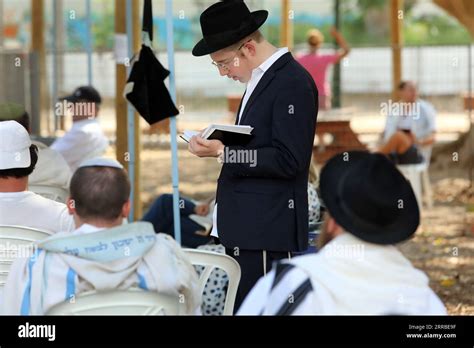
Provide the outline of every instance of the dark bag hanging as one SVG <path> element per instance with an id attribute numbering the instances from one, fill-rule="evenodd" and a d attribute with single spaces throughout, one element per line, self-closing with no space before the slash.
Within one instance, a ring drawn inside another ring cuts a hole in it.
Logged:
<path id="1" fill-rule="evenodd" d="M 134 107 L 139 114 L 151 125 L 169 117 L 176 116 L 179 112 L 174 103 L 164 82 L 165 79 L 169 76 L 170 72 L 161 65 L 151 48 L 151 44 L 153 37 L 152 0 L 144 0 L 143 25 L 143 43 L 137 61 L 134 62 L 125 89 L 125 97 Z"/>

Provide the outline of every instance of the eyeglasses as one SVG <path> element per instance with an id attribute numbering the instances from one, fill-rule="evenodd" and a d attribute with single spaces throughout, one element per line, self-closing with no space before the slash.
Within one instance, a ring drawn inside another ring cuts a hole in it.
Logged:
<path id="1" fill-rule="evenodd" d="M 227 71 L 229 70 L 229 65 L 234 60 L 238 53 L 242 48 L 246 44 L 252 40 L 253 39 L 249 39 L 249 40 L 243 43 L 236 51 L 233 57 L 225 60 L 226 61 L 218 63 L 214 61 L 210 62 L 219 69 L 221 69 Z"/>

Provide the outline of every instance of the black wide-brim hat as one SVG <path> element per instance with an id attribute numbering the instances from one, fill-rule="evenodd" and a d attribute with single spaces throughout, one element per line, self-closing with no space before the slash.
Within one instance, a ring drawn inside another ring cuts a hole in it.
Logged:
<path id="1" fill-rule="evenodd" d="M 251 12 L 242 0 L 227 0 L 213 4 L 201 14 L 200 20 L 203 37 L 195 46 L 192 51 L 193 56 L 202 56 L 210 54 L 237 43 L 242 39 L 256 31 L 261 27 L 268 17 L 268 11 L 262 10 Z"/>
<path id="2" fill-rule="evenodd" d="M 336 222 L 348 232 L 367 242 L 384 245 L 394 244 L 404 241 L 414 234 L 419 226 L 420 218 L 419 209 L 415 195 L 410 184 L 390 160 L 383 155 L 359 151 L 353 151 L 337 155 L 328 161 L 321 171 L 320 183 L 321 197 L 327 209 Z"/>

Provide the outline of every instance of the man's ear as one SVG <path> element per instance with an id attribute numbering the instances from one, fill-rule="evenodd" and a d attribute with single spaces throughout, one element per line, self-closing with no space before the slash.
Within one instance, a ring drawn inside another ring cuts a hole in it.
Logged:
<path id="1" fill-rule="evenodd" d="M 70 215 L 74 215 L 76 213 L 75 204 L 75 200 L 70 197 L 68 197 L 66 204 L 68 209 L 68 212 Z"/>
<path id="2" fill-rule="evenodd" d="M 127 218 L 130 212 L 131 208 L 131 204 L 130 200 L 127 200 L 124 204 L 122 208 L 122 217 Z"/>
<path id="3" fill-rule="evenodd" d="M 332 216 L 328 214 L 327 219 L 328 219 L 327 224 L 327 233 L 333 238 L 343 233 L 343 228 L 339 225 L 337 223 Z"/>
<path id="4" fill-rule="evenodd" d="M 329 222 L 330 226 L 328 226 L 330 232 L 332 237 L 334 238 L 344 233 L 344 229 L 335 221 L 333 217 L 330 217 L 330 221 Z"/>
<path id="5" fill-rule="evenodd" d="M 256 54 L 256 42 L 253 40 L 252 40 L 245 44 L 243 48 L 247 49 L 248 53 L 251 57 L 254 57 Z"/>
<path id="6" fill-rule="evenodd" d="M 334 232 L 336 224 L 334 219 L 328 213 L 326 217 L 327 221 L 327 233 L 331 235 L 332 236 Z"/>

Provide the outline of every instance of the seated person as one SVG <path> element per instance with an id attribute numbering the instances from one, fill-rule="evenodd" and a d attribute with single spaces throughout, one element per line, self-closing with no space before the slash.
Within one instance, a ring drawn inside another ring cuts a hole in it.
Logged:
<path id="1" fill-rule="evenodd" d="M 320 221 L 320 212 L 321 206 L 317 191 L 318 183 L 318 175 L 316 169 L 314 158 L 312 158 L 309 170 L 308 187 L 308 213 L 309 223 L 310 229 L 318 225 Z"/>
<path id="2" fill-rule="evenodd" d="M 0 225 L 14 225 L 38 229 L 52 233 L 63 232 L 70 232 L 74 230 L 74 220 L 68 213 L 66 205 L 44 198 L 28 190 L 28 183 L 29 177 L 35 170 L 38 159 L 37 147 L 32 144 L 28 133 L 22 125 L 15 121 L 2 121 L 0 127 Z"/>
<path id="3" fill-rule="evenodd" d="M 57 152 L 38 141 L 32 141 L 32 144 L 38 148 L 38 161 L 33 172 L 29 177 L 29 186 L 40 185 L 53 186 L 68 190 L 70 178 L 71 178 L 71 171 L 68 165 L 62 156 Z M 0 121 L 15 121 L 19 123 L 30 133 L 30 117 L 22 105 L 11 103 L 0 103 Z"/>
<path id="4" fill-rule="evenodd" d="M 278 262 L 269 274 L 259 280 L 247 297 L 239 310 L 240 315 L 343 315 L 445 315 L 447 309 L 429 286 L 429 279 L 422 271 L 415 269 L 394 245 L 411 237 L 419 226 L 420 216 L 415 196 L 409 184 L 392 163 L 382 155 L 355 151 L 349 153 L 349 161 L 343 153 L 334 157 L 322 169 L 320 181 L 321 195 L 327 209 L 324 226 L 319 241 L 320 252 Z"/>
<path id="5" fill-rule="evenodd" d="M 309 170 L 308 193 L 308 204 L 309 230 L 308 243 L 309 245 L 307 250 L 301 253 L 295 253 L 295 256 L 300 255 L 317 252 L 316 241 L 317 241 L 317 237 L 320 232 L 320 227 L 322 223 L 322 216 L 321 212 L 324 208 L 321 203 L 319 198 L 318 189 L 317 191 L 318 183 L 318 177 L 315 166 L 314 159 L 312 158 Z"/>
<path id="6" fill-rule="evenodd" d="M 414 134 L 408 129 L 401 129 L 394 133 L 390 138 L 383 146 L 378 149 L 378 152 L 387 156 L 393 163 L 402 165 L 407 164 L 418 164 L 423 162 L 423 157 L 416 145 L 416 139 Z"/>
<path id="7" fill-rule="evenodd" d="M 228 275 L 223 269 L 215 268 L 210 275 L 208 280 L 203 290 L 201 311 L 204 316 L 210 316 L 223 315 L 228 285 Z M 199 246 L 195 249 L 218 253 L 225 255 L 225 247 L 221 244 L 215 244 L 211 242 L 211 243 Z M 204 266 L 195 265 L 195 268 L 199 275 L 204 271 Z"/>
<path id="8" fill-rule="evenodd" d="M 429 160 L 429 158 L 423 158 L 423 154 L 424 150 L 429 148 L 435 143 L 436 121 L 436 112 L 433 106 L 428 102 L 418 98 L 418 92 L 414 83 L 410 81 L 402 81 L 398 87 L 400 101 L 394 104 L 393 110 L 388 112 L 384 135 L 384 145 L 380 148 L 379 152 L 389 156 L 396 164 L 414 164 Z"/>
<path id="9" fill-rule="evenodd" d="M 181 234 L 182 244 L 184 247 L 195 248 L 213 242 L 209 234 L 212 228 L 212 216 L 215 203 L 215 197 L 210 197 L 202 202 L 197 204 L 188 199 L 181 197 L 179 199 Z M 168 234 L 174 237 L 173 194 L 164 194 L 157 198 L 141 221 L 147 221 L 152 223 L 156 232 L 160 232 Z M 317 183 L 317 174 L 312 160 L 309 173 L 308 192 L 309 225 L 314 226 L 319 220 L 319 212 L 320 206 L 318 196 L 316 189 Z"/>
<path id="10" fill-rule="evenodd" d="M 38 248 L 30 258 L 18 259 L 13 263 L 4 291 L 4 314 L 44 314 L 54 305 L 73 298 L 84 292 L 91 291 L 105 291 L 137 287 L 145 290 L 182 296 L 179 301 L 183 300 L 188 314 L 198 314 L 201 301 L 196 272 L 179 246 L 172 238 L 164 234 L 155 234 L 152 224 L 141 222 L 122 225 L 123 218 L 128 216 L 130 208 L 130 183 L 126 173 L 117 161 L 97 158 L 89 160 L 82 164 L 72 177 L 68 205 L 69 212 L 73 215 L 77 228 L 73 233 L 64 233 L 58 234 L 39 243 Z"/>
<path id="11" fill-rule="evenodd" d="M 84 86 L 76 89 L 73 94 L 62 99 L 63 103 L 68 106 L 67 111 L 72 114 L 73 122 L 73 126 L 63 137 L 56 140 L 50 147 L 60 153 L 64 158 L 73 172 L 74 172 L 81 162 L 94 157 L 100 157 L 105 153 L 109 145 L 109 141 L 104 134 L 97 119 L 101 102 L 101 98 L 97 90 L 90 86 Z"/>
<path id="12" fill-rule="evenodd" d="M 198 204 L 194 203 L 190 200 L 180 197 L 179 204 L 180 210 L 181 242 L 184 247 L 194 248 L 209 243 L 211 240 L 209 233 L 212 222 L 212 210 L 214 206 L 214 197 L 211 197 L 203 202 Z M 146 221 L 152 223 L 157 233 L 165 233 L 174 237 L 173 194 L 164 194 L 157 198 L 141 221 Z"/>

